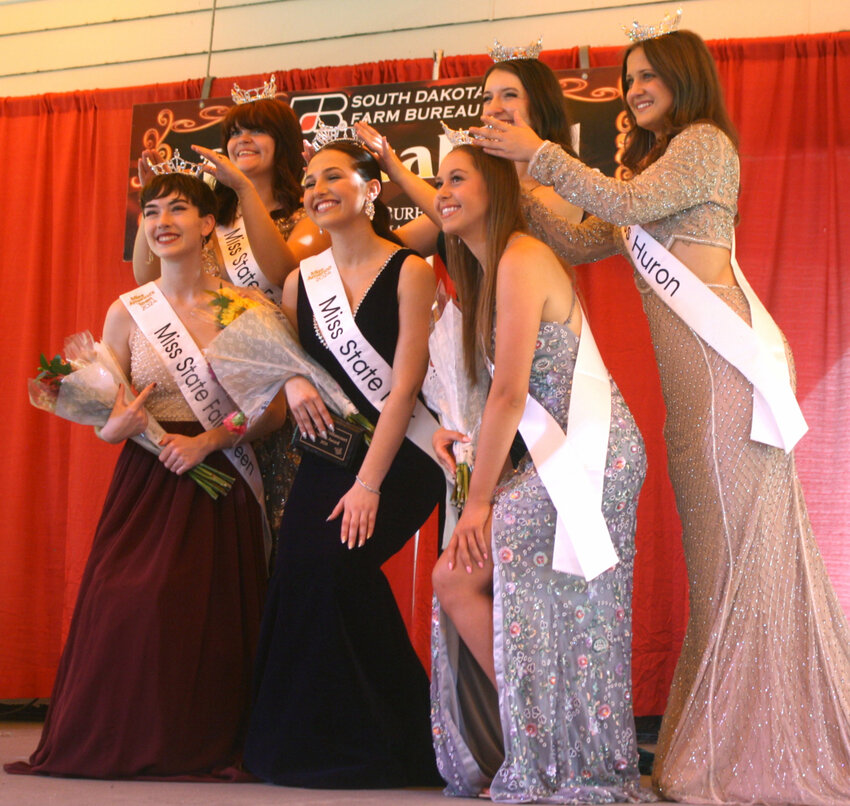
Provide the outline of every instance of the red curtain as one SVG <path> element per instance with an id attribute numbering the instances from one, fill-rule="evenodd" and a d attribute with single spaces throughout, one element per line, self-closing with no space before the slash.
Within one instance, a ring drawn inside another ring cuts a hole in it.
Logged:
<path id="1" fill-rule="evenodd" d="M 2 526 L 0 574 L 0 698 L 48 696 L 94 528 L 118 449 L 98 441 L 91 432 L 30 408 L 24 381 L 33 374 L 39 352 L 56 353 L 66 335 L 88 328 L 98 335 L 107 304 L 133 284 L 130 266 L 121 261 L 127 153 L 133 104 L 200 96 L 200 80 L 173 84 L 0 100 L 0 134 L 7 156 L 0 164 L 0 242 L 5 254 L 0 282 L 8 344 L 0 356 L 0 372 L 10 391 L 2 480 L 8 510 Z M 796 354 L 800 398 L 811 429 L 796 453 L 820 547 L 846 610 L 850 604 L 850 481 L 842 471 L 842 437 L 850 426 L 850 372 L 847 280 L 838 271 L 847 260 L 850 203 L 840 191 L 850 179 L 849 112 L 839 101 L 840 89 L 850 85 L 850 33 L 710 43 L 741 138 L 742 189 L 738 255 L 746 274 L 787 335 Z M 648 445 L 651 469 L 641 499 L 634 605 L 634 698 L 637 714 L 661 713 L 686 622 L 687 593 L 678 522 L 666 473 L 661 429 L 663 410 L 647 329 L 627 266 L 617 258 L 580 271 L 581 284 L 603 355 L 638 420 Z M 425 79 L 431 75 L 431 60 L 421 59 L 277 73 L 282 89 L 304 89 Z M 413 545 L 388 570 L 420 654 L 426 656 L 434 532 L 432 524 L 421 541 L 414 603 L 410 573 Z M 443 76 L 482 74 L 490 62 L 483 55 L 445 58 Z M 578 67 L 578 49 L 544 53 L 543 59 L 555 68 Z M 590 49 L 590 66 L 619 63 L 621 48 Z M 215 80 L 211 95 L 226 95 L 233 80 L 254 87 L 261 77 L 247 76 Z"/>

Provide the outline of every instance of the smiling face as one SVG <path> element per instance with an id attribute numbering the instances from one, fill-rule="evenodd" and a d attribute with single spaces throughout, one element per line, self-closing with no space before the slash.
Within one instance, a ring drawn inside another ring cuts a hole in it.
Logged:
<path id="1" fill-rule="evenodd" d="M 228 156 L 241 171 L 249 176 L 254 176 L 274 170 L 275 144 L 274 138 L 269 134 L 259 129 L 248 129 L 236 126 L 227 142 L 227 150 Z"/>
<path id="2" fill-rule="evenodd" d="M 482 98 L 482 111 L 484 115 L 488 115 L 509 122 L 513 122 L 514 112 L 518 112 L 524 121 L 529 121 L 529 97 L 518 75 L 507 70 L 493 69 L 486 78 Z"/>
<path id="3" fill-rule="evenodd" d="M 214 228 L 216 219 L 211 215 L 201 215 L 197 207 L 176 191 L 158 198 L 149 199 L 143 206 L 143 225 L 147 241 L 152 252 L 161 258 L 176 258 L 195 253 L 200 255 L 204 241 Z"/>
<path id="4" fill-rule="evenodd" d="M 634 116 L 638 126 L 657 135 L 664 133 L 669 125 L 668 115 L 673 105 L 673 94 L 649 62 L 642 47 L 636 47 L 628 56 L 626 70 L 626 101 Z"/>
<path id="5" fill-rule="evenodd" d="M 434 203 L 445 233 L 457 235 L 467 242 L 471 239 L 482 238 L 486 234 L 489 203 L 486 184 L 483 176 L 476 166 L 471 156 L 463 150 L 454 150 L 446 156 L 440 166 L 436 179 L 437 192 Z"/>
<path id="6" fill-rule="evenodd" d="M 304 206 L 310 218 L 320 227 L 331 231 L 359 216 L 365 217 L 363 209 L 367 199 L 375 199 L 380 191 L 380 183 L 376 180 L 365 180 L 356 169 L 353 159 L 347 154 L 332 147 L 326 147 L 317 153 L 309 163 L 304 182 Z"/>

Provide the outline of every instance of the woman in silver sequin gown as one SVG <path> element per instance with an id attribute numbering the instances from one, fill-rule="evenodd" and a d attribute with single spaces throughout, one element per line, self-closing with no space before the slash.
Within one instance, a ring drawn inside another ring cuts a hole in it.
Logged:
<path id="1" fill-rule="evenodd" d="M 657 790 L 667 798 L 696 803 L 845 804 L 850 801 L 850 631 L 825 570 L 812 533 L 792 454 L 750 439 L 753 388 L 743 375 L 696 334 L 636 275 L 649 323 L 667 410 L 665 429 L 670 474 L 681 519 L 690 590 L 690 618 L 662 726 L 653 777 Z M 493 153 L 537 151 L 529 165 L 532 176 L 596 215 L 576 228 L 531 204 L 526 210 L 533 230 L 575 263 L 595 260 L 623 249 L 617 225 L 640 224 L 671 251 L 748 324 L 749 304 L 733 277 L 730 264 L 739 184 L 739 162 L 713 62 L 701 39 L 691 32 L 677 31 L 630 47 L 623 64 L 623 84 L 633 131 L 623 160 L 637 175 L 626 183 L 590 171 L 551 144 L 540 144 L 522 127 L 495 135 Z M 695 100 L 694 84 L 704 91 L 702 108 Z M 786 343 L 786 352 L 793 379 L 793 363 Z"/>
<path id="2" fill-rule="evenodd" d="M 466 146 L 455 149 L 441 164 L 436 204 L 449 240 L 449 267 L 461 300 L 487 300 L 477 307 L 467 302 L 465 349 L 468 364 L 483 360 L 473 347 L 486 332 L 493 337 L 494 376 L 483 419 L 468 501 L 451 541 L 433 573 L 437 598 L 432 644 L 432 725 L 438 764 L 450 795 L 471 796 L 488 787 L 495 802 L 604 803 L 651 800 L 651 794 L 640 790 L 631 695 L 631 597 L 637 500 L 646 470 L 642 438 L 618 390 L 614 386 L 602 509 L 620 562 L 591 581 L 552 569 L 556 510 L 528 454 L 515 470 L 502 470 L 528 394 L 532 394 L 565 429 L 582 318 L 569 277 L 553 254 L 540 242 L 521 234 L 518 182 L 512 166 Z M 504 199 L 507 215 L 491 211 L 491 198 Z M 472 583 L 481 589 L 473 601 L 463 595 Z"/>

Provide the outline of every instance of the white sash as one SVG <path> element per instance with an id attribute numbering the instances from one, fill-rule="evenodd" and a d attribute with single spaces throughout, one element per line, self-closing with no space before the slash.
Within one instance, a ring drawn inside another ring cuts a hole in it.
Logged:
<path id="1" fill-rule="evenodd" d="M 587 318 L 582 309 L 582 328 L 572 386 L 566 434 L 547 410 L 529 394 L 519 428 L 540 477 L 555 507 L 557 514 L 552 566 L 554 570 L 579 575 L 589 580 L 615 565 L 618 560 L 602 510 L 602 497 L 611 419 L 611 381 L 592 334 Z"/>
<path id="2" fill-rule="evenodd" d="M 731 260 L 734 275 L 750 306 L 752 328 L 748 325 L 680 261 L 639 226 L 633 225 L 622 230 L 633 264 L 653 290 L 687 325 L 753 384 L 753 419 L 750 436 L 753 440 L 781 448 L 788 453 L 806 432 L 808 427 L 793 392 L 781 332 L 747 281 L 737 263 L 733 245 Z"/>
<path id="3" fill-rule="evenodd" d="M 354 384 L 378 411 L 382 410 L 392 385 L 392 368 L 367 340 L 355 322 L 331 248 L 320 254 L 312 256 L 301 262 L 301 277 L 318 326 L 327 345 Z M 405 436 L 437 463 L 431 437 L 438 427 L 438 422 L 418 398 Z"/>
<path id="4" fill-rule="evenodd" d="M 226 272 L 230 281 L 235 285 L 241 287 L 254 287 L 259 289 L 276 304 L 280 304 L 282 289 L 274 284 L 263 274 L 252 252 L 242 216 L 238 216 L 230 228 L 220 225 L 215 228 Z"/>
<path id="5" fill-rule="evenodd" d="M 232 402 L 213 375 L 200 349 L 156 283 L 152 281 L 143 286 L 120 297 L 142 333 L 152 346 L 177 384 L 186 401 L 205 430 L 210 430 L 222 424 L 223 420 L 233 409 Z M 250 444 L 244 443 L 222 451 L 248 483 L 264 512 L 263 484 L 256 457 Z"/>

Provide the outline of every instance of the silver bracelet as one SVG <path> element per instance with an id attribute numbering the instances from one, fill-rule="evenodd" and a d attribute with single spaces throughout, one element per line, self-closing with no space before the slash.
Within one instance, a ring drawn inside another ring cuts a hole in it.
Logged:
<path id="1" fill-rule="evenodd" d="M 365 483 L 359 476 L 360 475 L 355 475 L 356 481 L 365 489 L 369 492 L 374 494 L 380 496 L 381 493 L 379 489 L 374 488 Z"/>

